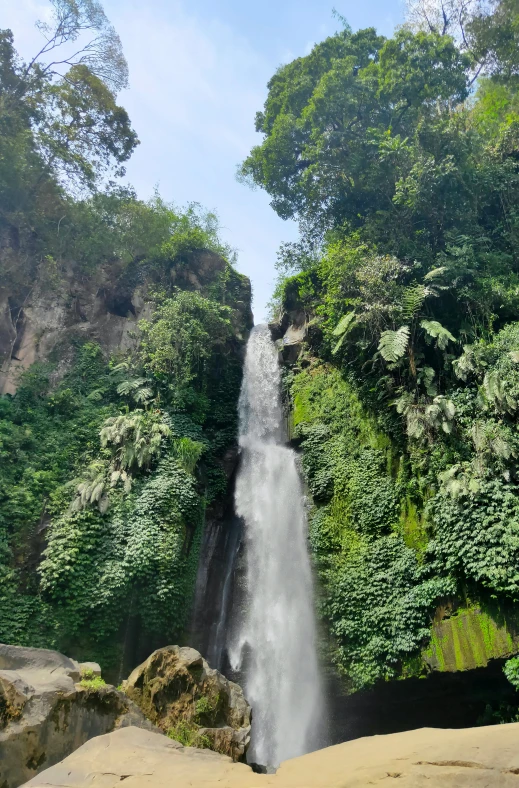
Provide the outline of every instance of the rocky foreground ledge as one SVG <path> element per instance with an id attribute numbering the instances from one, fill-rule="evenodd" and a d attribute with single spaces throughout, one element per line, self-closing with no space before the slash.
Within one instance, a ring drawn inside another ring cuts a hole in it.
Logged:
<path id="1" fill-rule="evenodd" d="M 137 727 L 151 733 L 151 743 L 168 753 L 185 745 L 193 745 L 185 751 L 194 752 L 193 747 L 203 747 L 231 757 L 234 761 L 244 760 L 250 737 L 251 710 L 240 687 L 209 666 L 198 652 L 188 647 L 168 646 L 156 651 L 124 681 L 122 692 L 102 680 L 100 667 L 95 663 L 79 663 L 55 651 L 0 644 L 0 788 L 16 788 L 60 761 L 90 740 L 121 728 L 132 727 L 129 737 L 115 740 L 133 746 Z M 126 757 L 124 747 L 121 755 L 123 764 Z M 108 778 L 100 780 L 103 786 Z M 63 786 L 71 784 L 65 780 Z"/>
<path id="2" fill-rule="evenodd" d="M 423 729 L 384 736 L 368 737 L 332 747 L 283 763 L 275 775 L 256 774 L 244 763 L 235 763 L 229 758 L 210 751 L 185 747 L 159 734 L 136 728 L 124 728 L 91 740 L 59 764 L 43 772 L 26 784 L 28 788 L 112 788 L 124 781 L 125 788 L 253 788 L 272 785 L 276 788 L 362 788 L 372 786 L 403 788 L 517 788 L 519 784 L 519 723 L 459 730 Z"/>

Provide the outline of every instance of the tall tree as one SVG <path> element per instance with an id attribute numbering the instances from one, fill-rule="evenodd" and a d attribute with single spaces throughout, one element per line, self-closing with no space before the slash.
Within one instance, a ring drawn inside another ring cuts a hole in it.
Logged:
<path id="1" fill-rule="evenodd" d="M 264 111 L 257 114 L 256 129 L 264 134 L 263 142 L 253 149 L 241 168 L 242 177 L 264 187 L 272 197 L 272 205 L 282 218 L 295 216 L 323 229 L 347 222 L 352 226 L 362 224 L 366 216 L 387 208 L 395 189 L 395 163 L 405 155 L 407 140 L 423 119 L 437 117 L 439 108 L 450 108 L 467 96 L 467 58 L 458 51 L 451 39 L 434 33 L 399 31 L 393 40 L 386 41 L 371 28 L 354 34 L 346 30 L 316 46 L 310 55 L 281 68 L 271 80 Z"/>

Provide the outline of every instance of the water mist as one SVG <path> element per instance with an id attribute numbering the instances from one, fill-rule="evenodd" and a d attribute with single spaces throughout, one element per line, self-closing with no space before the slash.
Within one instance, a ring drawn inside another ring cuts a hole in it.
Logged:
<path id="1" fill-rule="evenodd" d="M 304 497 L 294 452 L 284 444 L 286 440 L 280 390 L 280 373 L 276 351 L 266 326 L 257 326 L 252 332 L 248 344 L 239 406 L 241 462 L 235 493 L 236 512 L 244 521 L 246 552 L 247 597 L 244 617 L 230 652 L 232 665 L 236 670 L 244 663 L 246 695 L 253 708 L 253 731 L 249 760 L 263 764 L 277 765 L 283 760 L 306 753 L 319 745 L 322 693 L 317 657 L 312 575 L 307 548 L 307 524 L 304 506 Z"/>

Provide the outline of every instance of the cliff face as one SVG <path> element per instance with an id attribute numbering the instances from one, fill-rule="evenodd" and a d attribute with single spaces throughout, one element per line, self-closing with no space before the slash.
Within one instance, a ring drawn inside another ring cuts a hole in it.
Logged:
<path id="1" fill-rule="evenodd" d="M 62 350 L 73 341 L 90 341 L 98 343 L 106 354 L 123 353 L 138 346 L 138 321 L 151 318 L 153 310 L 150 293 L 158 282 L 154 272 L 134 272 L 117 261 L 101 266 L 86 276 L 71 264 L 49 274 L 46 269 L 32 282 L 18 283 L 0 289 L 0 393 L 11 394 L 16 390 L 20 373 L 34 363 L 47 361 L 55 349 Z M 230 277 L 225 276 L 231 269 L 221 256 L 210 250 L 189 253 L 188 258 L 169 267 L 166 284 L 170 287 L 199 293 L 209 298 L 216 287 L 221 291 L 224 300 L 232 309 L 232 320 L 236 343 L 243 343 L 253 323 L 250 281 L 233 270 Z M 62 370 L 66 365 L 66 356 L 61 355 Z"/>
<path id="2" fill-rule="evenodd" d="M 244 346 L 252 323 L 250 282 L 214 251 L 192 249 L 157 263 L 112 261 L 85 272 L 73 264 L 36 266 L 33 280 L 12 277 L 1 291 L 0 346 L 2 357 L 0 408 L 2 412 L 0 490 L 0 642 L 68 650 L 75 658 L 97 660 L 116 682 L 153 649 L 181 638 L 189 619 L 205 520 L 215 520 L 228 496 L 228 485 L 236 460 L 236 415 Z"/>
<path id="3" fill-rule="evenodd" d="M 338 740 L 365 733 L 385 733 L 414 725 L 447 724 L 454 727 L 475 723 L 490 707 L 514 703 L 514 693 L 501 671 L 506 660 L 518 652 L 516 617 L 505 596 L 491 602 L 483 589 L 446 580 L 446 569 L 437 562 L 431 565 L 428 542 L 435 536 L 428 509 L 410 493 L 408 451 L 414 451 L 384 413 L 370 408 L 362 394 L 362 382 L 336 364 L 323 342 L 323 332 L 312 305 L 304 305 L 288 291 L 283 316 L 270 326 L 285 369 L 287 422 L 291 441 L 298 447 L 311 501 L 309 537 L 319 581 L 320 606 L 331 662 L 338 668 L 340 680 L 332 680 L 334 699 L 331 712 Z M 429 490 L 422 489 L 422 499 L 431 501 L 438 492 L 428 476 Z M 399 680 L 391 686 L 388 681 L 405 678 L 406 689 Z M 461 716 L 452 709 L 464 707 Z M 378 709 L 372 718 L 370 708 Z"/>

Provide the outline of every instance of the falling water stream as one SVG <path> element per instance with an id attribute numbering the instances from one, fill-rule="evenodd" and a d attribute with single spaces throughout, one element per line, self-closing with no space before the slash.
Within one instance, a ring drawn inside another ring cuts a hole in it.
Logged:
<path id="1" fill-rule="evenodd" d="M 243 618 L 239 625 L 229 652 L 233 669 L 244 671 L 246 695 L 253 708 L 253 730 L 249 761 L 277 766 L 283 760 L 303 754 L 319 745 L 322 691 L 317 658 L 312 575 L 306 542 L 307 530 L 303 492 L 294 453 L 287 445 L 281 401 L 280 374 L 276 350 L 265 325 L 253 328 L 248 344 L 239 406 L 241 462 L 235 493 L 236 513 L 243 518 L 245 535 L 247 596 Z"/>

